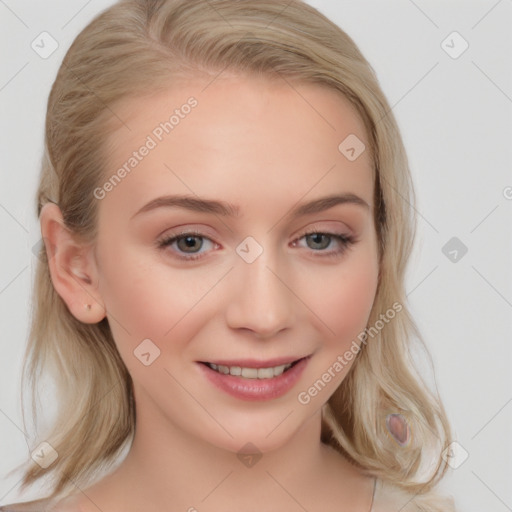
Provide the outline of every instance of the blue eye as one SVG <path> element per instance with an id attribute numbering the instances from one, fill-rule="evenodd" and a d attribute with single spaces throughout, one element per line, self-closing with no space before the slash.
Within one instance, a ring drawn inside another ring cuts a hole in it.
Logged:
<path id="1" fill-rule="evenodd" d="M 306 240 L 312 242 L 313 248 L 309 243 L 308 246 L 313 249 L 324 249 L 328 248 L 332 241 L 332 237 L 327 234 L 321 233 L 313 233 L 305 236 Z"/>
<path id="2" fill-rule="evenodd" d="M 318 231 L 313 231 L 304 234 L 298 241 L 305 239 L 306 241 L 307 248 L 312 249 L 316 256 L 339 256 L 345 252 L 349 247 L 355 243 L 355 238 L 349 235 L 338 233 L 329 233 Z M 334 245 L 334 249 L 326 250 L 333 245 Z"/>
<path id="3" fill-rule="evenodd" d="M 311 231 L 296 239 L 292 244 L 293 247 L 302 247 L 310 250 L 314 257 L 331 257 L 335 258 L 339 257 L 356 242 L 354 237 L 346 234 L 315 231 Z M 177 235 L 170 235 L 157 242 L 158 248 L 163 249 L 170 247 L 176 258 L 186 261 L 197 260 L 205 256 L 218 245 L 209 238 L 198 232 L 185 232 Z M 303 240 L 306 242 L 306 246 L 298 244 Z"/>

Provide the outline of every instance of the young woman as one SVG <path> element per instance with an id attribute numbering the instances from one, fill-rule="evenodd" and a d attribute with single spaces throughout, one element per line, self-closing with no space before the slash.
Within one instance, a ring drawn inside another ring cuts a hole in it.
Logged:
<path id="1" fill-rule="evenodd" d="M 44 243 L 34 289 L 36 304 L 27 355 L 27 374 L 36 388 L 40 370 L 52 372 L 57 384 L 59 410 L 51 429 L 41 432 L 23 479 L 24 488 L 45 476 L 52 486 L 46 499 L 2 507 L 2 511 L 119 512 L 145 511 L 296 510 L 339 512 L 453 511 L 453 500 L 436 495 L 435 487 L 447 469 L 441 454 L 452 439 L 440 398 L 427 389 L 412 363 L 410 342 L 419 335 L 405 303 L 404 276 L 414 234 L 411 179 L 397 125 L 369 64 L 345 32 L 305 3 L 268 0 L 124 0 L 104 11 L 79 34 L 62 63 L 50 95 L 46 123 L 46 146 L 37 203 Z"/>

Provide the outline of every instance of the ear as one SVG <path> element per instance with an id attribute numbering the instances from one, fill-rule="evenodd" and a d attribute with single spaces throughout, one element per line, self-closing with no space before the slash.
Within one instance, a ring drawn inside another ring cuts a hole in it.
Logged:
<path id="1" fill-rule="evenodd" d="M 92 245 L 84 243 L 65 226 L 60 208 L 55 203 L 48 203 L 43 206 L 40 215 L 41 231 L 46 250 L 52 282 L 56 291 L 65 302 L 69 310 L 75 318 L 84 323 L 99 323 L 105 316 L 106 312 L 103 301 L 98 289 L 99 279 L 98 269 Z"/>

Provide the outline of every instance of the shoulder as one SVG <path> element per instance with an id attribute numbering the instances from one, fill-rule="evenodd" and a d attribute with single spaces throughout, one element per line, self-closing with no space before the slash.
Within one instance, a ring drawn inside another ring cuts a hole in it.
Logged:
<path id="1" fill-rule="evenodd" d="M 49 499 L 40 499 L 40 500 L 11 504 L 0 506 L 0 512 L 51 512 L 51 503 Z"/>
<path id="2" fill-rule="evenodd" d="M 373 505 L 370 512 L 456 512 L 454 504 L 453 498 L 438 494 L 435 490 L 424 494 L 416 494 L 408 492 L 398 487 L 377 479 L 375 487 Z"/>
<path id="3" fill-rule="evenodd" d="M 57 502 L 48 498 L 19 503 L 0 506 L 0 512 L 82 512 L 81 508 L 79 508 L 74 497 L 65 498 Z"/>

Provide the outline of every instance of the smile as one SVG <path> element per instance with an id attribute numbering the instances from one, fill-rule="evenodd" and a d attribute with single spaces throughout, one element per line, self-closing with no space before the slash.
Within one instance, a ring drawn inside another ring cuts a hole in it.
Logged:
<path id="1" fill-rule="evenodd" d="M 222 374 L 237 376 L 248 379 L 270 379 L 279 376 L 285 372 L 298 362 L 297 360 L 295 363 L 264 368 L 252 368 L 236 366 L 229 366 L 219 365 L 212 363 L 206 363 L 210 368 Z"/>
<path id="2" fill-rule="evenodd" d="M 276 399 L 288 393 L 296 384 L 309 362 L 312 355 L 297 358 L 291 357 L 278 358 L 271 361 L 242 360 L 238 361 L 219 361 L 215 363 L 203 361 L 197 362 L 201 372 L 211 384 L 215 387 L 237 399 L 253 401 L 262 401 Z"/>

